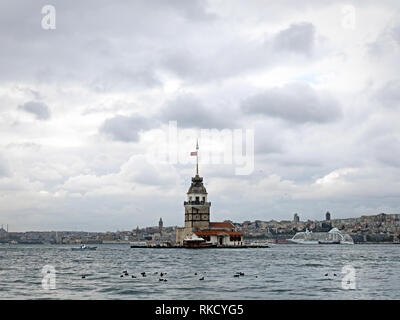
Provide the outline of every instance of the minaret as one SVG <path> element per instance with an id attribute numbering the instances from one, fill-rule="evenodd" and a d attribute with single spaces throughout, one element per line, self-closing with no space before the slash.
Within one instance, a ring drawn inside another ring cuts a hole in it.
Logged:
<path id="1" fill-rule="evenodd" d="M 207 193 L 206 189 L 203 184 L 203 178 L 199 176 L 198 163 L 199 146 L 197 140 L 196 147 L 196 152 L 192 152 L 191 155 L 196 155 L 196 175 L 192 178 L 192 182 L 190 187 L 187 193 L 187 201 L 184 202 L 185 210 L 185 235 L 189 234 L 194 231 L 200 231 L 209 228 L 210 216 L 210 210 L 211 202 L 207 202 Z"/>

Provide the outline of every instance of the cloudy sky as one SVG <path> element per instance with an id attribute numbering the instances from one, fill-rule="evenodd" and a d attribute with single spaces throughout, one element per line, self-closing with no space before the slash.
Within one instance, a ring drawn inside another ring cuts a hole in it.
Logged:
<path id="1" fill-rule="evenodd" d="M 170 120 L 176 122 L 179 129 L 249 129 L 254 130 L 254 170 L 248 175 L 235 175 L 235 166 L 227 164 L 200 164 L 200 173 L 204 178 L 212 205 L 211 216 L 214 221 L 229 219 L 238 222 L 246 220 L 292 219 L 294 212 L 299 213 L 301 220 L 322 219 L 328 209 L 334 218 L 381 213 L 400 213 L 400 4 L 396 1 L 284 1 L 186 0 L 116 1 L 0 1 L 0 224 L 9 224 L 10 231 L 43 230 L 66 230 L 113 231 L 153 225 L 162 217 L 165 225 L 184 225 L 184 202 L 195 164 L 154 161 L 154 150 L 168 150 L 164 137 Z M 52 4 L 56 10 L 56 29 L 42 29 L 42 6 Z M 195 139 L 187 139 L 179 145 L 190 161 L 189 152 L 194 151 Z M 200 140 L 200 153 L 209 146 Z"/>

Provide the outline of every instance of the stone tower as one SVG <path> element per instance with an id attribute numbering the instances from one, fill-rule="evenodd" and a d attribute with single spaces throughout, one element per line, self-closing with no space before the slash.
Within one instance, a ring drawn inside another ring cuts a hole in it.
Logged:
<path id="1" fill-rule="evenodd" d="M 192 182 L 190 187 L 187 193 L 187 201 L 184 202 L 185 212 L 185 234 L 189 234 L 189 233 L 203 230 L 209 228 L 210 222 L 210 210 L 211 202 L 207 202 L 207 193 L 206 189 L 203 184 L 203 178 L 199 176 L 198 169 L 198 143 L 196 146 L 196 152 L 192 153 L 192 155 L 196 155 L 197 159 L 196 168 L 196 175 L 192 178 Z"/>
<path id="2" fill-rule="evenodd" d="M 159 223 L 159 232 L 162 233 L 163 226 L 163 222 L 162 218 L 160 218 Z"/>
<path id="3" fill-rule="evenodd" d="M 327 221 L 331 220 L 331 215 L 329 211 L 325 213 L 327 214 L 326 215 L 325 220 Z"/>

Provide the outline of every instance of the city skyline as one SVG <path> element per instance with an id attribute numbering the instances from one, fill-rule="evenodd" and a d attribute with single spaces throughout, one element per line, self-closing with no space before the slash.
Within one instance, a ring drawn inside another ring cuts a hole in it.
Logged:
<path id="1" fill-rule="evenodd" d="M 224 222 L 230 222 L 236 225 L 241 225 L 251 223 L 255 223 L 259 222 L 266 223 L 272 222 L 283 223 L 291 222 L 289 223 L 297 223 L 302 224 L 312 222 L 337 221 L 356 219 L 367 218 L 371 218 L 376 217 L 383 214 L 389 216 L 394 215 L 398 215 L 400 214 L 386 213 L 382 212 L 371 215 L 364 215 L 352 217 L 336 218 L 335 217 L 331 218 L 331 213 L 328 211 L 319 218 L 314 219 L 310 219 L 306 217 L 302 219 L 298 213 L 294 213 L 292 219 L 276 219 L 272 218 L 268 220 L 257 219 L 253 220 L 234 221 L 229 219 L 224 220 Z M 159 220 L 153 224 L 147 225 L 133 225 L 131 228 L 127 227 L 123 227 L 118 229 L 112 230 L 107 230 L 103 231 L 95 230 L 90 231 L 82 229 L 59 229 L 37 230 L 9 230 L 9 224 L 5 225 L 0 223 L 0 229 L 11 233 L 16 232 L 16 233 L 33 232 L 77 232 L 100 233 L 105 233 L 112 232 L 110 233 L 127 232 L 139 229 L 139 230 L 152 229 L 160 229 Z M 179 225 L 171 225 L 167 224 L 162 228 L 167 229 L 179 227 Z M 326 213 L 330 213 L 329 219 L 327 219 Z"/>
<path id="2" fill-rule="evenodd" d="M 257 220 L 253 221 L 245 221 L 241 223 L 229 221 L 208 223 L 210 230 L 203 230 L 195 233 L 212 242 L 225 242 L 226 245 L 241 246 L 243 243 L 231 243 L 239 240 L 238 236 L 244 236 L 244 240 L 248 242 L 253 240 L 281 244 L 289 244 L 295 235 L 301 237 L 305 234 L 315 233 L 317 235 L 325 234 L 333 230 L 347 235 L 347 241 L 356 243 L 383 244 L 400 244 L 400 214 L 389 214 L 381 213 L 377 215 L 343 219 L 331 219 L 330 213 L 326 212 L 325 220 L 313 221 L 299 221 L 299 216 L 295 214 L 292 221 L 278 221 L 274 220 L 268 221 Z M 41 231 L 9 232 L 0 227 L 0 243 L 17 244 L 74 244 L 78 243 L 117 244 L 127 244 L 142 245 L 146 243 L 156 244 L 177 245 L 181 243 L 184 228 L 176 226 L 163 226 L 161 218 L 157 226 L 150 226 L 143 228 L 138 227 L 131 230 L 122 230 L 102 232 L 89 232 L 81 230 Z M 237 237 L 230 239 L 225 236 L 229 234 Z"/>
<path id="3" fill-rule="evenodd" d="M 397 122 L 400 111 L 400 83 L 397 67 L 400 55 L 399 3 L 395 1 L 366 1 L 351 5 L 339 2 L 297 1 L 295 7 L 291 1 L 149 1 L 86 1 L 80 4 L 54 0 L 54 28 L 44 28 L 47 2 L 19 0 L 17 6 L 13 0 L 0 3 L 0 37 L 3 43 L 0 62 L 0 222 L 14 230 L 72 230 L 103 231 L 149 225 L 161 217 L 169 225 L 183 225 L 183 203 L 195 169 L 195 161 L 189 153 L 195 151 L 196 135 L 200 137 L 199 170 L 213 204 L 212 219 L 216 221 L 292 220 L 294 212 L 315 221 L 328 210 L 336 219 L 381 213 L 400 213 L 398 178 L 400 174 L 400 129 Z M 201 152 L 223 152 L 228 147 L 225 141 L 207 142 L 200 134 L 202 129 L 227 130 L 233 137 L 236 130 L 254 132 L 253 170 L 238 175 L 238 162 L 224 163 L 221 156 L 216 164 L 202 163 Z M 178 161 L 162 161 L 163 156 L 172 154 L 173 147 L 166 138 L 171 122 L 176 123 L 178 132 Z"/>

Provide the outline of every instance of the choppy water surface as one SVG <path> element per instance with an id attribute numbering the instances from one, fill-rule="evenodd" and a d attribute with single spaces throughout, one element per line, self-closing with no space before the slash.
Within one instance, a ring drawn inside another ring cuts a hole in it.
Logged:
<path id="1" fill-rule="evenodd" d="M 72 251 L 69 245 L 0 245 L 0 299 L 7 299 L 400 299 L 400 245 L 316 245 L 312 246 L 300 245 L 276 245 L 271 248 L 253 249 L 205 249 L 201 250 L 179 249 L 132 249 L 127 245 L 98 245 L 97 251 Z M 42 267 L 51 264 L 56 270 L 56 290 L 46 290 L 42 288 Z M 342 289 L 342 268 L 346 265 L 354 266 L 356 274 L 356 290 L 346 290 Z M 154 273 L 167 272 L 164 278 L 169 281 L 159 281 L 160 276 Z M 235 272 L 244 272 L 244 276 L 234 277 Z M 125 269 L 130 276 L 119 277 Z M 141 277 L 140 272 L 146 272 L 146 277 Z"/>

